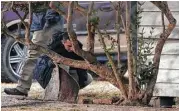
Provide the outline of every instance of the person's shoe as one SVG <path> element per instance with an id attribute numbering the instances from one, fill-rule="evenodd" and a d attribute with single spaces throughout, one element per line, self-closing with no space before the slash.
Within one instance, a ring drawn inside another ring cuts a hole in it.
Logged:
<path id="1" fill-rule="evenodd" d="M 15 88 L 5 88 L 4 91 L 6 94 L 11 95 L 17 95 L 24 96 L 28 96 L 28 94 L 21 92 Z"/>

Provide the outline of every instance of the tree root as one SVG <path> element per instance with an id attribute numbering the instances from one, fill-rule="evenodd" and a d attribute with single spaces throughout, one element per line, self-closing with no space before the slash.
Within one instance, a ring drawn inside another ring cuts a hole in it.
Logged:
<path id="1" fill-rule="evenodd" d="M 112 100 L 112 104 L 117 105 L 119 105 L 126 99 L 122 98 L 113 98 Z M 118 99 L 118 100 L 117 101 L 117 99 Z"/>
<path id="2" fill-rule="evenodd" d="M 132 100 L 126 100 L 123 98 L 113 98 L 112 100 L 112 104 L 116 105 L 125 106 L 149 106 L 147 105 L 138 99 Z"/>

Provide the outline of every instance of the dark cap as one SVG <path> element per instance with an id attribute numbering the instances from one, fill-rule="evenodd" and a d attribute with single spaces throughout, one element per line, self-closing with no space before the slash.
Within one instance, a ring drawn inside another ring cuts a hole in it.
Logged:
<path id="1" fill-rule="evenodd" d="M 63 32 L 60 34 L 58 35 L 62 37 L 62 41 L 70 40 L 69 39 L 69 37 L 67 32 Z"/>

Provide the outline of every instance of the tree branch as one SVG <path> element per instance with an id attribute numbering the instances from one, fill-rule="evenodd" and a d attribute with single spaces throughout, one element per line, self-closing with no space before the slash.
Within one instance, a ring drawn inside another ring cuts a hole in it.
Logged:
<path id="1" fill-rule="evenodd" d="M 4 35 L 12 37 L 16 39 L 20 38 L 19 35 L 15 35 L 9 31 L 9 29 L 7 27 L 5 22 L 3 18 L 1 20 L 2 28 L 1 26 L 3 34 L 6 34 Z M 5 14 L 3 13 L 5 12 L 1 12 L 1 15 Z"/>
<path id="2" fill-rule="evenodd" d="M 57 1 L 51 1 L 49 5 L 50 7 L 51 8 L 61 15 L 66 19 L 64 20 L 67 20 L 67 16 L 65 12 L 61 10 L 53 4 Z M 87 12 L 85 8 L 81 6 L 76 2 L 75 7 L 74 9 L 78 11 L 84 15 L 85 16 L 87 16 Z M 69 1 L 60 1 L 61 5 L 62 3 L 63 5 L 68 7 L 69 5 Z"/>
<path id="3" fill-rule="evenodd" d="M 30 1 L 28 2 L 29 8 L 29 19 L 28 23 L 25 23 L 24 20 L 21 20 L 22 24 L 24 22 L 26 34 L 25 32 L 25 39 L 28 46 L 31 42 L 32 43 L 30 39 L 30 29 L 32 22 L 32 11 L 31 2 Z M 25 24 L 26 24 L 26 25 L 25 26 Z"/>
<path id="4" fill-rule="evenodd" d="M 24 44 L 28 44 L 27 45 L 31 43 L 32 43 L 30 39 L 30 28 L 32 21 L 32 15 L 31 6 L 31 2 L 28 2 L 29 8 L 29 23 L 27 23 L 24 21 L 28 14 L 27 11 L 23 17 L 21 17 L 21 16 L 14 6 L 14 2 L 12 2 L 11 9 L 14 10 L 12 11 L 16 13 L 16 14 L 19 18 L 25 27 L 25 32 L 26 30 L 25 37 L 26 43 Z"/>
<path id="5" fill-rule="evenodd" d="M 117 9 L 122 10 L 122 7 L 121 9 L 123 2 L 121 1 L 114 1 L 116 2 L 112 1 L 114 2 L 110 2 L 113 6 L 115 9 L 115 10 L 119 10 Z M 118 15 L 121 17 L 119 18 L 121 21 L 125 31 L 126 29 L 123 16 L 121 15 L 123 14 Z M 121 13 L 121 12 L 120 11 L 120 13 Z"/>
<path id="6" fill-rule="evenodd" d="M 29 6 L 29 28 L 31 26 L 32 22 L 32 11 L 31 2 L 30 1 L 28 2 Z M 23 20 L 26 18 L 27 14 L 26 12 L 23 18 Z"/>
<path id="7" fill-rule="evenodd" d="M 121 74 L 121 62 L 120 57 L 121 59 L 120 55 L 120 51 L 121 53 L 120 48 L 120 24 L 121 20 L 120 15 L 121 17 L 121 11 L 120 2 L 117 2 L 117 7 L 115 8 L 116 10 L 116 27 L 117 37 L 117 41 L 118 55 L 118 72 L 120 76 Z"/>
<path id="8" fill-rule="evenodd" d="M 21 29 L 22 23 L 21 21 L 18 25 L 17 33 L 19 34 L 17 34 L 19 38 L 21 34 Z"/>
<path id="9" fill-rule="evenodd" d="M 96 28 L 98 33 L 98 35 L 100 39 L 102 45 L 104 49 L 106 55 L 108 59 L 111 64 L 113 73 L 118 85 L 119 85 L 120 88 L 123 96 L 124 96 L 125 99 L 127 99 L 127 92 L 125 88 L 123 83 L 122 82 L 120 75 L 117 73 L 117 69 L 108 51 L 107 50 L 106 43 L 105 45 L 104 38 L 103 38 L 101 33 L 99 29 L 99 28 Z"/>
<path id="10" fill-rule="evenodd" d="M 25 20 L 26 19 L 28 14 L 29 14 L 29 12 L 25 12 L 24 17 L 21 19 Z"/>
<path id="11" fill-rule="evenodd" d="M 164 14 L 165 13 L 161 12 L 162 23 L 163 29 L 163 34 L 165 31 L 165 25 L 164 18 Z"/>
<path id="12" fill-rule="evenodd" d="M 130 17 L 130 13 L 131 13 L 129 5 L 127 1 L 126 2 L 126 33 L 127 47 L 127 51 L 128 65 L 129 82 L 129 93 L 128 98 L 131 99 L 133 98 L 133 95 L 135 95 L 135 90 L 136 92 L 134 85 L 135 84 L 134 79 L 133 63 L 132 56 L 133 56 L 132 53 L 131 44 L 130 29 L 130 22 L 131 24 Z"/>
<path id="13" fill-rule="evenodd" d="M 10 10 L 12 3 L 10 2 L 5 2 L 1 1 L 2 9 L 1 8 L 1 13 L 3 13 L 9 10 Z"/>
<path id="14" fill-rule="evenodd" d="M 126 34 L 126 28 L 123 16 L 121 14 L 120 18 L 121 16 L 122 25 L 124 28 Z"/>
<path id="15" fill-rule="evenodd" d="M 95 31 L 95 26 L 91 24 L 93 23 L 90 22 L 90 16 L 91 16 L 94 4 L 93 0 L 90 4 L 87 15 L 87 24 L 86 25 L 88 33 L 87 40 L 87 51 L 88 51 L 93 54 L 94 52 L 94 47 L 95 39 L 94 41 Z"/>
<path id="16" fill-rule="evenodd" d="M 23 20 L 23 24 L 26 25 L 23 19 L 19 13 L 13 6 L 12 4 L 12 11 L 16 13 L 16 14 L 19 18 L 22 22 Z M 13 3 L 13 2 L 12 1 L 12 3 Z"/>
<path id="17" fill-rule="evenodd" d="M 51 1 L 49 5 L 50 7 L 51 8 L 58 13 L 58 14 L 63 16 L 65 20 L 67 20 L 67 16 L 65 12 L 64 12 L 54 5 L 54 3 L 57 1 Z"/>
<path id="18" fill-rule="evenodd" d="M 75 7 L 76 10 L 80 12 L 85 16 L 87 16 L 87 10 L 83 7 L 78 4 L 78 2 L 76 2 Z"/>
<path id="19" fill-rule="evenodd" d="M 68 34 L 73 46 L 74 50 L 74 52 L 78 55 L 82 57 L 87 61 L 90 63 L 97 63 L 96 57 L 90 53 L 81 49 L 79 46 L 76 34 L 73 29 L 72 26 L 72 16 L 74 4 L 74 2 L 70 1 L 68 9 L 68 13 L 67 24 L 67 28 Z"/>
<path id="20" fill-rule="evenodd" d="M 14 34 L 9 31 L 4 21 L 2 19 L 2 23 L 3 25 L 2 30 L 3 34 L 7 36 L 8 37 L 12 37 L 13 38 L 17 41 L 21 42 L 21 43 L 25 44 L 25 39 L 24 38 L 20 38 L 18 33 L 18 35 L 16 35 Z"/>

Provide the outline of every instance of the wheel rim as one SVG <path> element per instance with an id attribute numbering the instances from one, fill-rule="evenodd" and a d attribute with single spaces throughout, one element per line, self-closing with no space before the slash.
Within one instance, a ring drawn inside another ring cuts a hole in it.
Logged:
<path id="1" fill-rule="evenodd" d="M 25 62 L 26 62 L 28 57 L 27 56 L 27 47 L 24 45 L 18 42 L 14 42 L 10 48 L 10 50 L 8 56 L 8 62 L 11 70 L 14 74 L 15 76 L 20 77 L 21 71 L 22 73 L 22 69 L 24 66 Z"/>

